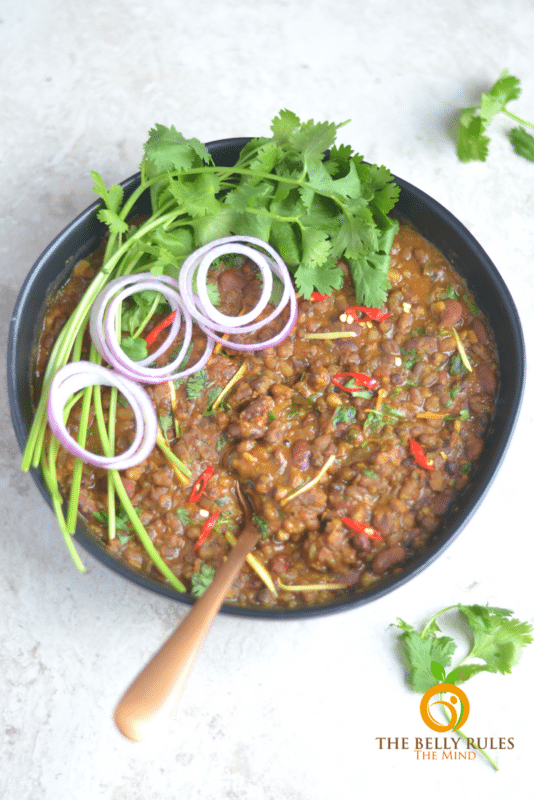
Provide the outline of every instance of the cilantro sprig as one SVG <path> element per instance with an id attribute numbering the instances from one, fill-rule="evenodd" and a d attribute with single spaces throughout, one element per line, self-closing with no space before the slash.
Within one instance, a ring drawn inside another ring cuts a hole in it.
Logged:
<path id="1" fill-rule="evenodd" d="M 486 133 L 487 128 L 495 116 L 500 113 L 504 114 L 520 125 L 511 129 L 508 134 L 515 152 L 519 155 L 534 162 L 534 136 L 527 132 L 523 126 L 534 128 L 534 124 L 523 119 L 509 111 L 507 104 L 521 96 L 520 79 L 510 74 L 505 68 L 488 93 L 481 93 L 480 105 L 476 106 L 463 108 L 460 113 L 457 146 L 457 154 L 461 161 L 466 162 L 479 160 L 484 162 L 487 158 L 490 140 Z"/>
<path id="2" fill-rule="evenodd" d="M 420 633 L 411 625 L 398 618 L 397 625 L 403 632 L 400 637 L 404 645 L 404 653 L 409 666 L 408 681 L 411 689 L 423 694 L 438 683 L 462 684 L 481 672 L 509 674 L 519 661 L 525 646 L 532 642 L 532 625 L 511 617 L 513 612 L 504 608 L 476 605 L 466 605 L 459 603 L 442 609 L 432 616 Z M 453 638 L 442 634 L 437 621 L 440 616 L 454 610 L 458 611 L 469 627 L 472 637 L 470 651 L 448 673 L 457 645 Z M 481 753 L 497 769 L 494 763 L 482 749 Z M 461 729 L 455 732 L 465 738 Z"/>
<path id="3" fill-rule="evenodd" d="M 158 124 L 150 131 L 141 165 L 141 184 L 135 196 L 149 188 L 154 216 L 161 217 L 162 224 L 146 230 L 135 242 L 135 250 L 140 249 L 167 274 L 175 274 L 183 260 L 194 248 L 218 237 L 234 234 L 257 236 L 276 248 L 293 273 L 297 290 L 307 298 L 314 291 L 329 293 L 342 285 L 344 276 L 337 262 L 342 256 L 348 261 L 359 301 L 370 306 L 381 306 L 389 287 L 387 274 L 392 241 L 398 224 L 387 216 L 397 201 L 399 190 L 387 168 L 367 163 L 348 146 L 336 144 L 337 129 L 344 123 L 302 121 L 291 111 L 283 110 L 272 121 L 270 138 L 255 138 L 244 146 L 235 165 L 231 168 L 215 166 L 206 148 L 196 139 L 186 139 L 174 128 Z M 118 205 L 118 192 L 112 187 L 108 190 L 95 172 L 95 188 L 104 202 L 106 214 L 101 217 L 116 234 L 125 218 Z"/>

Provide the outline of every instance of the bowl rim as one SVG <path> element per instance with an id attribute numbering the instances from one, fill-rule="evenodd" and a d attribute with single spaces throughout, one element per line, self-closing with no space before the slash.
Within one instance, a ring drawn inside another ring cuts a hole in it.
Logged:
<path id="1" fill-rule="evenodd" d="M 497 445 L 486 475 L 473 491 L 471 499 L 455 520 L 452 530 L 442 533 L 433 544 L 425 547 L 420 555 L 399 574 L 379 583 L 360 593 L 329 604 L 288 609 L 254 608 L 223 603 L 220 613 L 257 619 L 278 620 L 300 619 L 333 614 L 362 606 L 380 598 L 410 581 L 434 562 L 454 542 L 481 504 L 502 463 L 516 425 L 523 397 L 526 375 L 526 356 L 524 336 L 516 305 L 498 269 L 472 234 L 452 213 L 431 196 L 398 176 L 392 175 L 400 189 L 402 198 L 429 219 L 438 218 L 463 244 L 482 268 L 501 300 L 507 315 L 514 347 L 516 381 L 512 387 L 508 387 L 507 412 Z M 49 244 L 34 263 L 22 284 L 10 319 L 7 352 L 7 371 L 8 393 L 12 422 L 20 449 L 24 449 L 28 432 L 27 424 L 23 416 L 18 387 L 17 364 L 21 323 L 24 311 L 44 267 L 76 236 L 75 232 L 96 221 L 96 214 L 103 202 L 96 200 L 73 219 Z M 190 595 L 179 593 L 171 587 L 129 567 L 115 557 L 79 524 L 74 539 L 91 555 L 121 577 L 147 590 L 190 606 L 196 599 Z M 252 137 L 238 137 L 214 140 L 206 144 L 207 148 L 220 159 L 228 157 L 235 163 L 235 155 Z M 39 470 L 32 467 L 29 471 L 43 498 L 51 506 L 50 497 Z M 126 194 L 134 189 L 139 182 L 140 175 L 138 171 L 120 183 Z M 68 260 L 72 267 L 79 257 L 73 252 Z M 425 236 L 418 226 L 412 223 Z"/>

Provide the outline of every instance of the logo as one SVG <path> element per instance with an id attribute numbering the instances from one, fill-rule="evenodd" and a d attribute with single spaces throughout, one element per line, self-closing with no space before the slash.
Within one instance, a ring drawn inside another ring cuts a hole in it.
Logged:
<path id="1" fill-rule="evenodd" d="M 469 715 L 470 707 L 468 699 L 465 693 L 453 684 L 449 683 L 440 683 L 427 690 L 421 699 L 420 708 L 421 717 L 427 726 L 436 732 L 443 733 L 456 730 L 465 723 Z M 434 706 L 438 706 L 449 718 L 448 723 L 439 722 L 434 716 L 432 712 Z M 448 700 L 442 699 L 445 694 L 450 695 Z M 439 699 L 432 701 L 438 695 Z"/>

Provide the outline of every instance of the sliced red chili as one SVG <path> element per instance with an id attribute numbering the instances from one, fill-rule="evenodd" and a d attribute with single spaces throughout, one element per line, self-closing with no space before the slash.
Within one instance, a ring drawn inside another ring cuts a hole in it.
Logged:
<path id="1" fill-rule="evenodd" d="M 345 312 L 348 315 L 353 315 L 359 311 L 365 314 L 369 320 L 377 321 L 381 321 L 391 316 L 391 314 L 383 310 L 377 308 L 360 306 L 354 306 L 352 307 L 348 307 Z"/>
<path id="2" fill-rule="evenodd" d="M 358 386 L 364 386 L 371 390 L 375 390 L 379 385 L 377 380 L 366 374 L 350 372 L 338 373 L 332 377 L 332 383 L 339 388 L 350 393 L 358 392 Z M 356 381 L 357 386 L 346 386 L 344 382 L 349 380 Z"/>
<path id="3" fill-rule="evenodd" d="M 366 523 L 361 522 L 349 517 L 342 517 L 342 521 L 351 529 L 358 533 L 362 533 L 370 539 L 377 540 L 382 540 L 382 535 L 372 527 Z"/>
<path id="4" fill-rule="evenodd" d="M 178 309 L 177 308 L 157 324 L 152 330 L 145 338 L 147 346 L 153 344 L 159 333 L 172 324 L 173 321 L 176 316 Z"/>
<path id="5" fill-rule="evenodd" d="M 190 503 L 197 502 L 203 494 L 206 488 L 208 482 L 214 473 L 214 469 L 212 466 L 208 466 L 193 485 L 191 493 L 189 500 Z"/>
<path id="6" fill-rule="evenodd" d="M 315 291 L 311 293 L 310 299 L 314 301 L 320 301 L 325 299 L 329 297 L 329 295 L 327 294 L 322 294 L 316 291 Z"/>
<path id="7" fill-rule="evenodd" d="M 410 448 L 415 460 L 418 465 L 425 469 L 431 470 L 434 468 L 432 460 L 428 459 L 421 446 L 418 442 L 411 438 L 410 437 L 409 442 Z"/>
<path id="8" fill-rule="evenodd" d="M 200 535 L 193 547 L 193 551 L 197 549 L 205 542 L 212 530 L 222 510 L 217 510 L 210 515 L 202 527 Z"/>

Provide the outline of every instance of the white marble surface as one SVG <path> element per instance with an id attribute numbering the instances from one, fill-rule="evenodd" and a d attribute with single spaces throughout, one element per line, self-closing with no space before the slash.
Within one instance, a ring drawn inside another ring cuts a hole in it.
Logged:
<path id="1" fill-rule="evenodd" d="M 70 562 L 52 517 L 29 479 L 19 472 L 20 455 L 10 425 L 5 385 L 2 389 L 0 611 L 0 796 L 9 800 L 279 800 L 318 800 L 413 792 L 444 799 L 459 790 L 492 798 L 522 790 L 530 776 L 534 740 L 531 722 L 534 645 L 510 676 L 480 675 L 467 685 L 471 706 L 468 735 L 514 737 L 515 748 L 498 753 L 498 774 L 481 761 L 417 763 L 413 738 L 429 734 L 418 713 L 419 696 L 408 690 L 392 624 L 398 615 L 417 625 L 450 602 L 489 603 L 510 608 L 522 619 L 533 621 L 532 576 L 534 527 L 532 523 L 533 383 L 529 373 L 520 420 L 505 462 L 480 510 L 448 552 L 415 581 L 363 609 L 317 620 L 269 623 L 220 616 L 215 623 L 167 736 L 156 745 L 136 745 L 122 738 L 112 723 L 113 706 L 129 681 L 186 612 L 181 606 L 127 584 L 86 556 L 87 575 L 79 575 Z M 307 119 L 352 120 L 339 138 L 439 199 L 473 232 L 500 270 L 518 305 L 530 357 L 533 339 L 534 165 L 514 156 L 505 137 L 506 120 L 494 122 L 490 159 L 484 164 L 459 163 L 451 137 L 457 108 L 474 103 L 506 67 L 522 79 L 523 95 L 514 108 L 534 120 L 534 10 L 531 0 L 449 0 L 445 3 L 383 0 L 257 0 L 253 3 L 224 0 L 106 0 L 4 0 L 0 4 L 0 170 L 1 336 L 4 351 L 10 311 L 26 273 L 52 237 L 93 200 L 89 170 L 98 169 L 108 183 L 135 173 L 148 129 L 159 121 L 206 141 L 236 135 L 266 135 L 271 118 L 285 106 Z M 409 737 L 409 751 L 378 750 L 377 736 Z M 504 554 L 510 541 L 518 555 Z"/>

